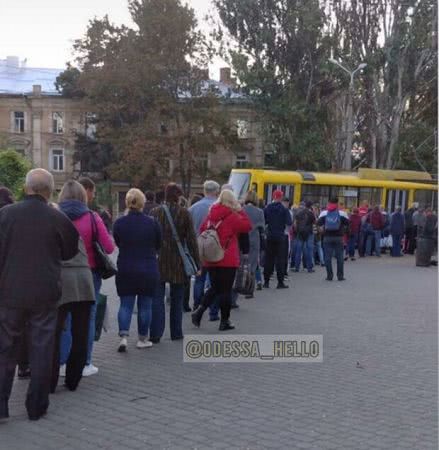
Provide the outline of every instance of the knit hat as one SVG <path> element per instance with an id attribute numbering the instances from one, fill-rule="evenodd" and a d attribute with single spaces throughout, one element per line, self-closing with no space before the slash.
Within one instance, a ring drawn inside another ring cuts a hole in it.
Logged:
<path id="1" fill-rule="evenodd" d="M 284 195 L 284 193 L 280 190 L 275 190 L 272 195 L 273 200 L 279 200 L 283 199 Z"/>

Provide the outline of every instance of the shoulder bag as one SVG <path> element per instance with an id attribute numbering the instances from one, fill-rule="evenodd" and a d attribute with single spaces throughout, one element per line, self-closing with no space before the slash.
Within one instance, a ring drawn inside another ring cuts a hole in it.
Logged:
<path id="1" fill-rule="evenodd" d="M 95 256 L 96 263 L 96 267 L 95 269 L 102 278 L 103 279 L 107 279 L 112 277 L 117 273 L 117 269 L 115 264 L 103 248 L 98 239 L 98 234 L 96 222 L 93 212 L 90 212 L 91 221 L 92 227 L 92 244 Z"/>
<path id="2" fill-rule="evenodd" d="M 194 259 L 190 253 L 186 243 L 183 245 L 179 237 L 172 217 L 169 209 L 167 205 L 163 205 L 163 209 L 167 218 L 169 224 L 171 228 L 172 234 L 175 241 L 181 258 L 183 263 L 185 273 L 188 278 L 194 275 L 198 272 L 198 268 L 196 263 Z"/>

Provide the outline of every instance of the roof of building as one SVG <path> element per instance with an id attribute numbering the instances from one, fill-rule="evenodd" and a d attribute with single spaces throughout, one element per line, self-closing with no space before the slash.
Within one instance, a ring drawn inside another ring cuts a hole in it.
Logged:
<path id="1" fill-rule="evenodd" d="M 12 95 L 31 94 L 33 90 L 33 85 L 41 85 L 41 95 L 60 95 L 55 86 L 56 77 L 65 69 L 36 68 L 26 67 L 24 62 L 21 63 L 17 60 L 8 59 L 4 60 L 0 60 L 0 94 Z M 209 79 L 204 81 L 201 90 L 202 94 L 211 91 L 217 92 L 223 99 L 237 100 L 242 100 L 246 97 L 243 93 L 223 82 Z M 182 99 L 189 98 L 190 94 L 183 92 L 179 95 Z"/>
<path id="2" fill-rule="evenodd" d="M 15 65 L 8 65 L 6 60 L 0 60 L 0 94 L 28 94 L 32 93 L 33 85 L 41 85 L 41 93 L 44 95 L 59 95 L 59 94 L 55 87 L 55 81 L 57 77 L 64 69 L 36 68 L 32 68 L 23 66 L 19 67 Z"/>

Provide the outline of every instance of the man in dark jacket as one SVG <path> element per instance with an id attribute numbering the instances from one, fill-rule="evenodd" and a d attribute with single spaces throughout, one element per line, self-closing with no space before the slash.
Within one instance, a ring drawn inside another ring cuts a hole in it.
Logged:
<path id="1" fill-rule="evenodd" d="M 145 204 L 143 211 L 145 215 L 150 215 L 150 212 L 158 206 L 160 206 L 155 201 L 155 196 L 154 192 L 150 191 L 147 191 L 144 193 L 146 201 Z"/>
<path id="2" fill-rule="evenodd" d="M 269 289 L 269 280 L 273 273 L 274 267 L 276 264 L 276 269 L 278 282 L 277 289 L 289 288 L 284 284 L 285 270 L 284 252 L 285 234 L 285 228 L 292 225 L 292 219 L 289 210 L 282 205 L 283 192 L 276 189 L 273 193 L 273 202 L 267 206 L 264 210 L 265 221 L 267 226 L 267 235 L 264 274 L 264 287 Z"/>
<path id="3" fill-rule="evenodd" d="M 0 212 L 0 418 L 8 418 L 8 405 L 17 359 L 17 347 L 24 332 L 25 324 L 29 327 L 31 379 L 27 395 L 26 406 L 30 420 L 37 420 L 47 412 L 57 313 L 57 303 L 61 296 L 61 261 L 71 259 L 78 251 L 78 233 L 69 219 L 47 203 L 54 189 L 54 183 L 52 175 L 44 169 L 34 169 L 27 174 L 25 187 L 26 195 L 23 201 L 3 208 Z"/>
<path id="4" fill-rule="evenodd" d="M 417 203 L 414 203 L 411 208 L 407 209 L 404 214 L 405 224 L 405 234 L 404 253 L 413 254 L 416 246 L 416 238 L 415 227 L 413 221 L 413 216 L 417 209 Z"/>
<path id="5" fill-rule="evenodd" d="M 381 243 L 382 233 L 385 226 L 385 218 L 381 211 L 379 206 L 375 206 L 372 211 L 368 215 L 366 221 L 371 227 L 372 232 L 368 235 L 366 245 L 366 253 L 371 256 L 372 252 L 372 242 L 374 242 L 375 255 L 380 258 L 381 254 Z"/>
<path id="6" fill-rule="evenodd" d="M 352 213 L 349 217 L 349 231 L 348 252 L 349 256 L 353 262 L 355 259 L 355 249 L 357 245 L 360 255 L 360 245 L 359 240 L 361 228 L 361 217 L 359 212 L 359 208 L 353 207 Z"/>
<path id="7" fill-rule="evenodd" d="M 307 201 L 303 207 L 299 209 L 294 219 L 294 229 L 296 237 L 295 269 L 295 272 L 299 272 L 303 253 L 304 256 L 308 272 L 314 272 L 312 260 L 313 255 L 314 243 L 313 225 L 316 220 L 313 212 L 312 211 L 312 201 Z"/>
<path id="8" fill-rule="evenodd" d="M 401 240 L 403 236 L 405 228 L 405 221 L 404 216 L 401 211 L 401 207 L 397 206 L 395 211 L 392 215 L 390 221 L 390 233 L 392 237 L 392 248 L 391 257 L 398 257 L 402 256 L 401 251 Z"/>
<path id="9" fill-rule="evenodd" d="M 343 235 L 347 232 L 349 225 L 349 220 L 347 215 L 345 212 L 338 209 L 338 198 L 334 196 L 329 202 L 326 210 L 322 211 L 316 224 L 323 229 L 323 243 L 325 263 L 327 272 L 327 276 L 326 280 L 333 281 L 332 257 L 335 256 L 337 263 L 337 277 L 339 281 L 345 280 L 344 275 L 343 239 Z"/>

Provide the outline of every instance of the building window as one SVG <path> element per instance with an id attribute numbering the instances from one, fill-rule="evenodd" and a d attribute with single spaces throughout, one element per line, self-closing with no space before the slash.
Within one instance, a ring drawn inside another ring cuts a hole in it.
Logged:
<path id="1" fill-rule="evenodd" d="M 64 150 L 62 149 L 52 149 L 51 152 L 51 164 L 50 166 L 52 171 L 63 172 L 64 170 Z"/>
<path id="2" fill-rule="evenodd" d="M 247 139 L 249 136 L 249 121 L 240 119 L 236 121 L 237 133 L 239 139 Z"/>
<path id="3" fill-rule="evenodd" d="M 85 115 L 85 133 L 87 138 L 91 140 L 95 140 L 96 138 L 96 114 L 91 112 L 87 112 Z"/>
<path id="4" fill-rule="evenodd" d="M 14 132 L 19 133 L 24 133 L 25 129 L 25 119 L 24 112 L 20 111 L 16 111 L 15 113 L 14 111 Z"/>
<path id="5" fill-rule="evenodd" d="M 246 168 L 248 167 L 249 160 L 248 162 L 248 156 L 244 154 L 240 154 L 242 155 L 236 155 L 235 163 L 235 167 L 239 169 Z"/>
<path id="6" fill-rule="evenodd" d="M 64 116 L 62 112 L 53 112 L 52 115 L 52 132 L 58 134 L 62 134 L 64 131 Z"/>

